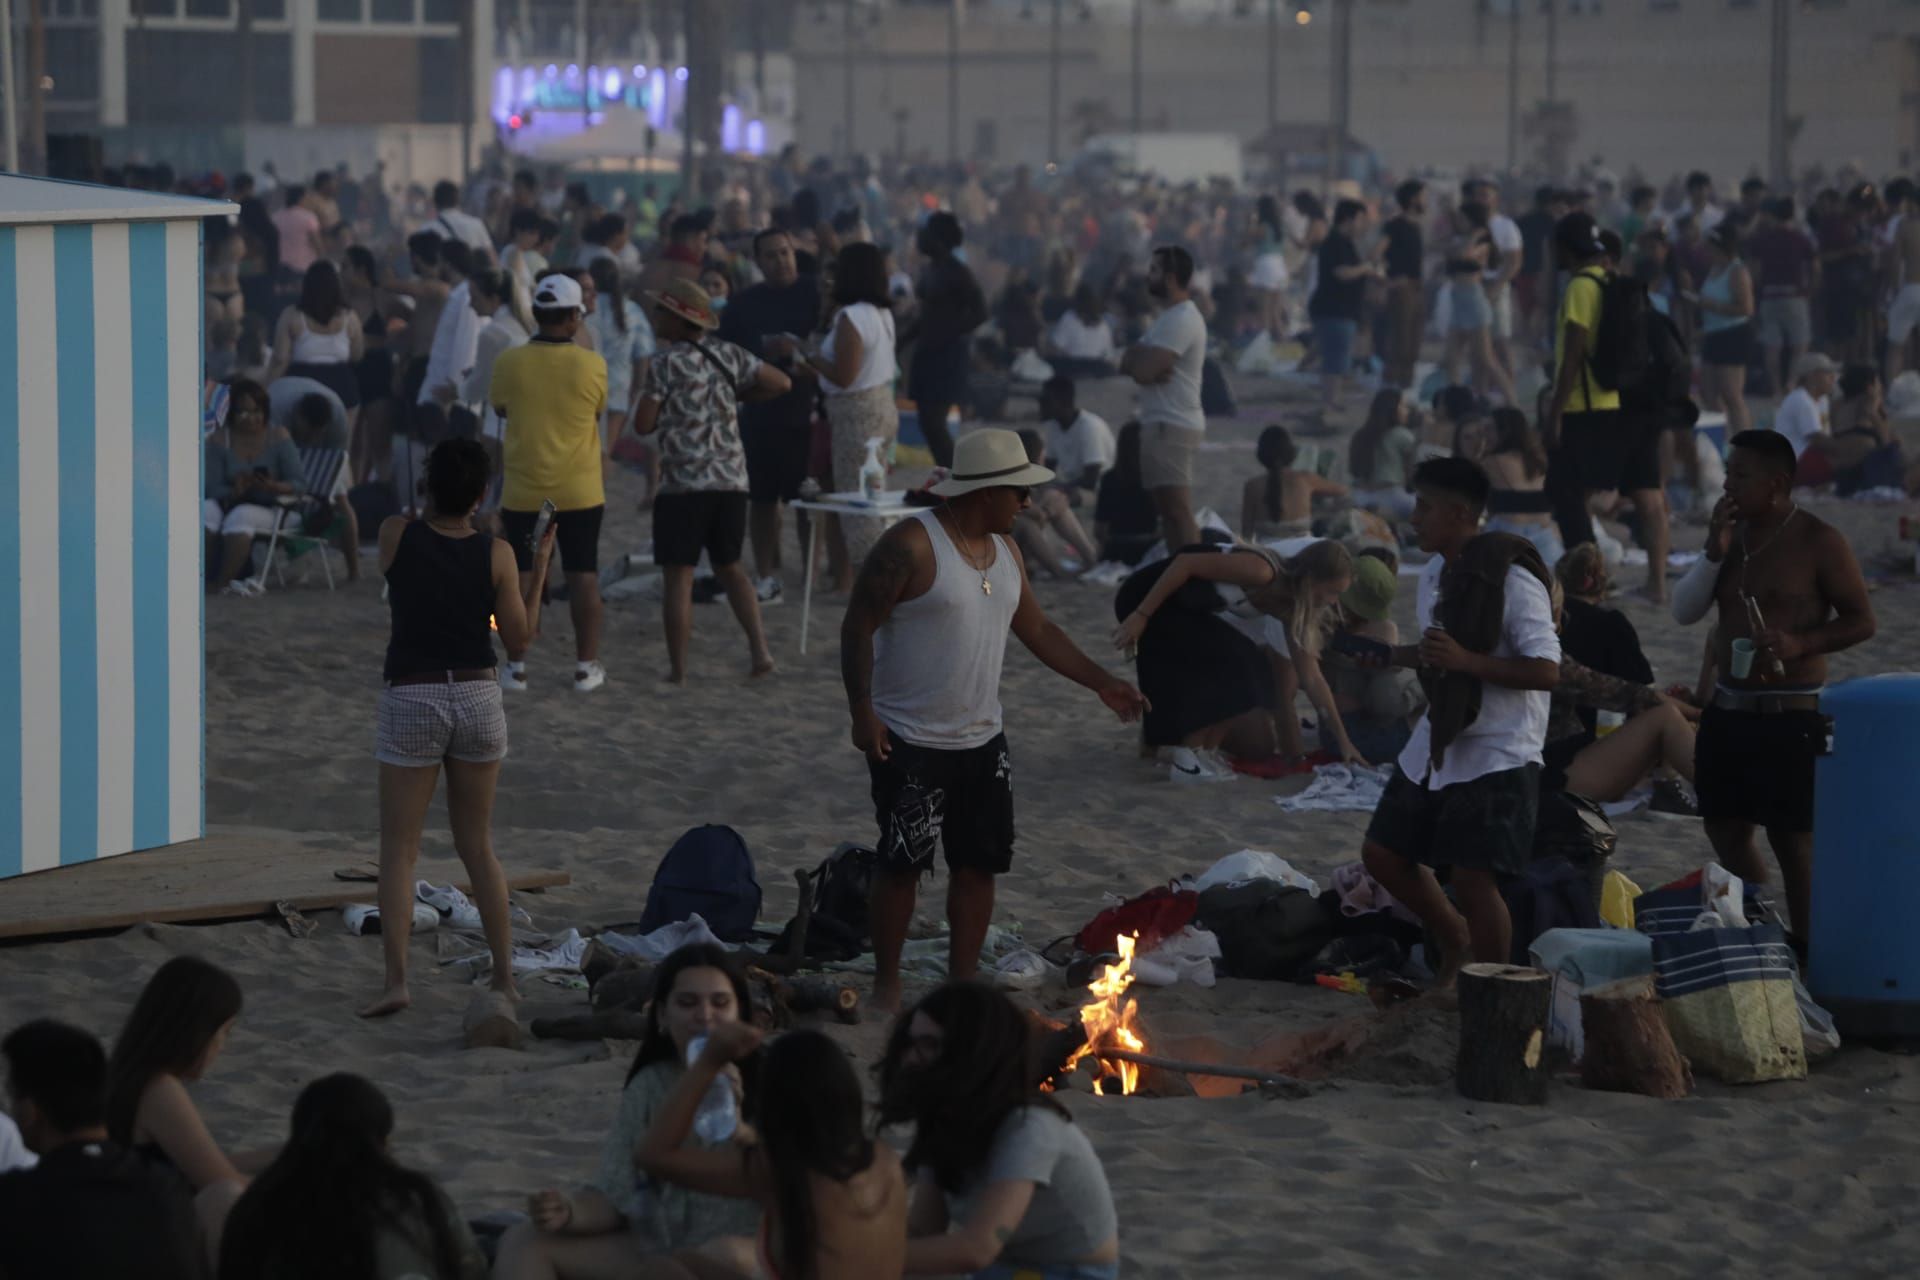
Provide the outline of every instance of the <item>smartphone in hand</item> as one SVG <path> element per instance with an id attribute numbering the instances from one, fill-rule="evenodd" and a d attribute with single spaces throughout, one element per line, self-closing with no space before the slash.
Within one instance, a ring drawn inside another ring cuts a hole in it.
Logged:
<path id="1" fill-rule="evenodd" d="M 1393 650 L 1391 646 L 1378 640 L 1346 632 L 1338 632 L 1328 642 L 1329 647 L 1334 651 L 1355 659 L 1363 665 L 1384 667 L 1391 664 Z"/>

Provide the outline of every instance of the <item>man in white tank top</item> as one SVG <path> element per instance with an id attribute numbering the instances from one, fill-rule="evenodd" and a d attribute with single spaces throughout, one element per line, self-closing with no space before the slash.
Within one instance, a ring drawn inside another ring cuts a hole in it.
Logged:
<path id="1" fill-rule="evenodd" d="M 901 998 L 899 962 L 922 874 L 931 871 L 936 842 L 943 844 L 951 878 L 947 902 L 951 939 L 949 977 L 973 977 L 994 905 L 994 877 L 1010 868 L 1014 838 L 1010 755 L 1002 728 L 999 682 L 1009 629 L 1047 666 L 1094 692 L 1125 723 L 1138 719 L 1146 704 L 1137 689 L 1091 660 L 1043 611 L 1028 585 L 1024 563 L 1010 536 L 1016 518 L 1031 500 L 1031 488 L 1054 478 L 1050 469 L 1030 463 L 1018 435 L 1003 429 L 981 429 L 957 441 L 952 475 L 933 490 L 948 502 L 895 525 L 880 539 L 860 571 L 842 627 L 842 668 L 851 711 L 853 743 L 868 756 L 879 834 L 880 863 L 871 892 L 872 928 L 877 962 L 874 1005 L 896 1010 Z"/>

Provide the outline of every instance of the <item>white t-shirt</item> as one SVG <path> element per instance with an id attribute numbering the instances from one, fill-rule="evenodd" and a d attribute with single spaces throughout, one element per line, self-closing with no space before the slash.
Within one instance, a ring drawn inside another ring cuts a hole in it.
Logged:
<path id="1" fill-rule="evenodd" d="M 1141 345 L 1171 350 L 1177 356 L 1168 380 L 1138 389 L 1139 416 L 1143 425 L 1162 424 L 1204 432 L 1207 423 L 1201 405 L 1201 381 L 1207 341 L 1206 324 L 1197 306 L 1189 298 L 1161 312 L 1141 340 Z"/>
<path id="2" fill-rule="evenodd" d="M 1492 241 L 1500 253 L 1501 263 L 1500 268 L 1490 268 L 1485 274 L 1485 279 L 1491 281 L 1500 277 L 1524 253 L 1524 238 L 1516 221 L 1502 213 L 1493 213 L 1490 218 L 1489 231 Z"/>
<path id="3" fill-rule="evenodd" d="M 1117 354 L 1110 327 L 1102 317 L 1089 326 L 1075 311 L 1067 310 L 1055 323 L 1050 335 L 1052 343 L 1063 356 L 1079 359 L 1113 361 Z"/>
<path id="4" fill-rule="evenodd" d="M 1111 468 L 1116 458 L 1116 440 L 1110 425 L 1097 415 L 1081 409 L 1073 422 L 1063 428 L 1055 420 L 1047 422 L 1047 447 L 1052 467 L 1062 482 L 1077 484 L 1086 468 L 1097 466 L 1102 473 Z"/>
<path id="5" fill-rule="evenodd" d="M 1803 454 L 1814 436 L 1829 434 L 1830 419 L 1828 398 L 1823 397 L 1817 400 L 1802 386 L 1794 389 L 1782 402 L 1773 420 L 1772 429 L 1788 438 L 1792 444 L 1796 458 Z"/>
<path id="6" fill-rule="evenodd" d="M 37 1166 L 38 1157 L 27 1148 L 14 1121 L 4 1113 L 0 1113 L 0 1173 L 31 1169 Z"/>
<path id="7" fill-rule="evenodd" d="M 1402 775 L 1433 790 L 1541 761 L 1551 699 L 1549 692 L 1506 688 L 1484 683 L 1479 714 L 1447 747 L 1441 768 L 1430 772 L 1430 713 L 1422 715 L 1397 763 Z M 1559 662 L 1562 655 L 1547 590 L 1533 574 L 1517 566 L 1510 568 L 1505 586 L 1503 626 L 1491 656 L 1499 658 L 1522 657 Z M 1424 566 L 1418 580 L 1415 634 L 1423 634 L 1432 623 L 1444 559 L 1436 555 Z"/>
<path id="8" fill-rule="evenodd" d="M 883 310 L 870 303 L 857 303 L 840 309 L 821 349 L 822 356 L 830 362 L 834 359 L 834 341 L 841 317 L 845 317 L 860 337 L 862 345 L 862 362 L 852 382 L 844 387 L 837 386 L 828 379 L 822 378 L 822 386 L 828 397 L 850 394 L 893 383 L 897 372 L 894 319 L 891 312 Z"/>
<path id="9" fill-rule="evenodd" d="M 485 224 L 478 218 L 456 207 L 438 211 L 420 230 L 445 238 L 449 235 L 463 242 L 476 252 L 485 254 L 490 261 L 494 258 L 494 247 Z"/>
<path id="10" fill-rule="evenodd" d="M 463 385 L 467 373 L 474 364 L 482 321 L 471 307 L 469 282 L 461 281 L 450 293 L 439 318 L 430 352 L 426 374 L 417 396 L 417 403 L 424 404 L 434 401 L 434 389 L 450 383 L 457 389 Z M 455 401 L 459 402 L 459 393 L 456 389 Z"/>

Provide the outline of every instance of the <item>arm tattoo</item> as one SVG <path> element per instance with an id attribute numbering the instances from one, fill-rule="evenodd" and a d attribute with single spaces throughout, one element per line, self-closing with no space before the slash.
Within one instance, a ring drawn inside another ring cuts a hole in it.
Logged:
<path id="1" fill-rule="evenodd" d="M 1576 706 L 1633 714 L 1658 703 L 1658 694 L 1650 688 L 1595 671 L 1570 658 L 1563 657 L 1560 666 L 1560 681 L 1558 691 Z"/>
<path id="2" fill-rule="evenodd" d="M 842 628 L 841 660 L 843 680 L 850 703 L 864 702 L 870 695 L 873 661 L 872 634 L 888 615 L 911 578 L 914 567 L 913 554 L 900 537 L 882 536 L 869 554 L 856 580 Z"/>

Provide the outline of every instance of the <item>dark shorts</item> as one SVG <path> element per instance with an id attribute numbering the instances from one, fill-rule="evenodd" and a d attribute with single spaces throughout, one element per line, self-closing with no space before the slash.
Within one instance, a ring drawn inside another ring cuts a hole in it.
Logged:
<path id="1" fill-rule="evenodd" d="M 1538 806 L 1540 765 L 1525 765 L 1431 791 L 1395 771 L 1368 826 L 1365 839 L 1407 859 L 1433 867 L 1450 867 L 1485 871 L 1500 875 L 1521 875 L 1530 859 Z"/>
<path id="2" fill-rule="evenodd" d="M 945 750 L 913 745 L 890 733 L 891 751 L 886 762 L 869 761 L 872 794 L 879 831 L 877 849 L 885 869 L 919 875 L 931 872 L 936 840 L 943 844 L 948 869 L 970 869 L 998 875 L 1010 869 L 1015 835 L 1011 768 L 1008 744 L 1004 733 L 975 749 Z"/>
<path id="3" fill-rule="evenodd" d="M 811 423 L 804 421 L 796 424 L 778 423 L 759 423 L 742 426 L 742 439 L 749 480 L 749 499 L 755 504 L 796 501 L 799 497 L 801 486 L 808 476 L 812 438 Z"/>
<path id="4" fill-rule="evenodd" d="M 1753 330 L 1751 324 L 1743 323 L 1732 327 L 1704 333 L 1701 340 L 1701 359 L 1703 363 L 1712 366 L 1745 368 L 1752 359 L 1754 343 Z"/>
<path id="5" fill-rule="evenodd" d="M 1660 462 L 1660 427 L 1640 414 L 1622 411 L 1567 412 L 1562 419 L 1560 451 L 1584 491 L 1618 490 L 1623 493 L 1661 489 Z"/>
<path id="6" fill-rule="evenodd" d="M 696 491 L 657 494 L 652 519 L 655 564 L 665 566 L 688 567 L 697 565 L 704 550 L 713 568 L 720 568 L 739 562 L 745 539 L 749 497 L 742 492 Z"/>
<path id="7" fill-rule="evenodd" d="M 1813 831 L 1815 762 L 1826 750 L 1828 718 L 1816 710 L 1765 713 L 1710 706 L 1702 712 L 1695 747 L 1695 782 L 1702 819 L 1737 820 L 1801 834 Z"/>
<path id="8" fill-rule="evenodd" d="M 605 508 L 601 506 L 557 512 L 554 521 L 556 532 L 556 556 L 564 574 L 597 573 L 599 536 Z M 532 533 L 538 512 L 503 510 L 499 511 L 502 533 L 512 547 L 521 572 L 532 570 Z"/>

